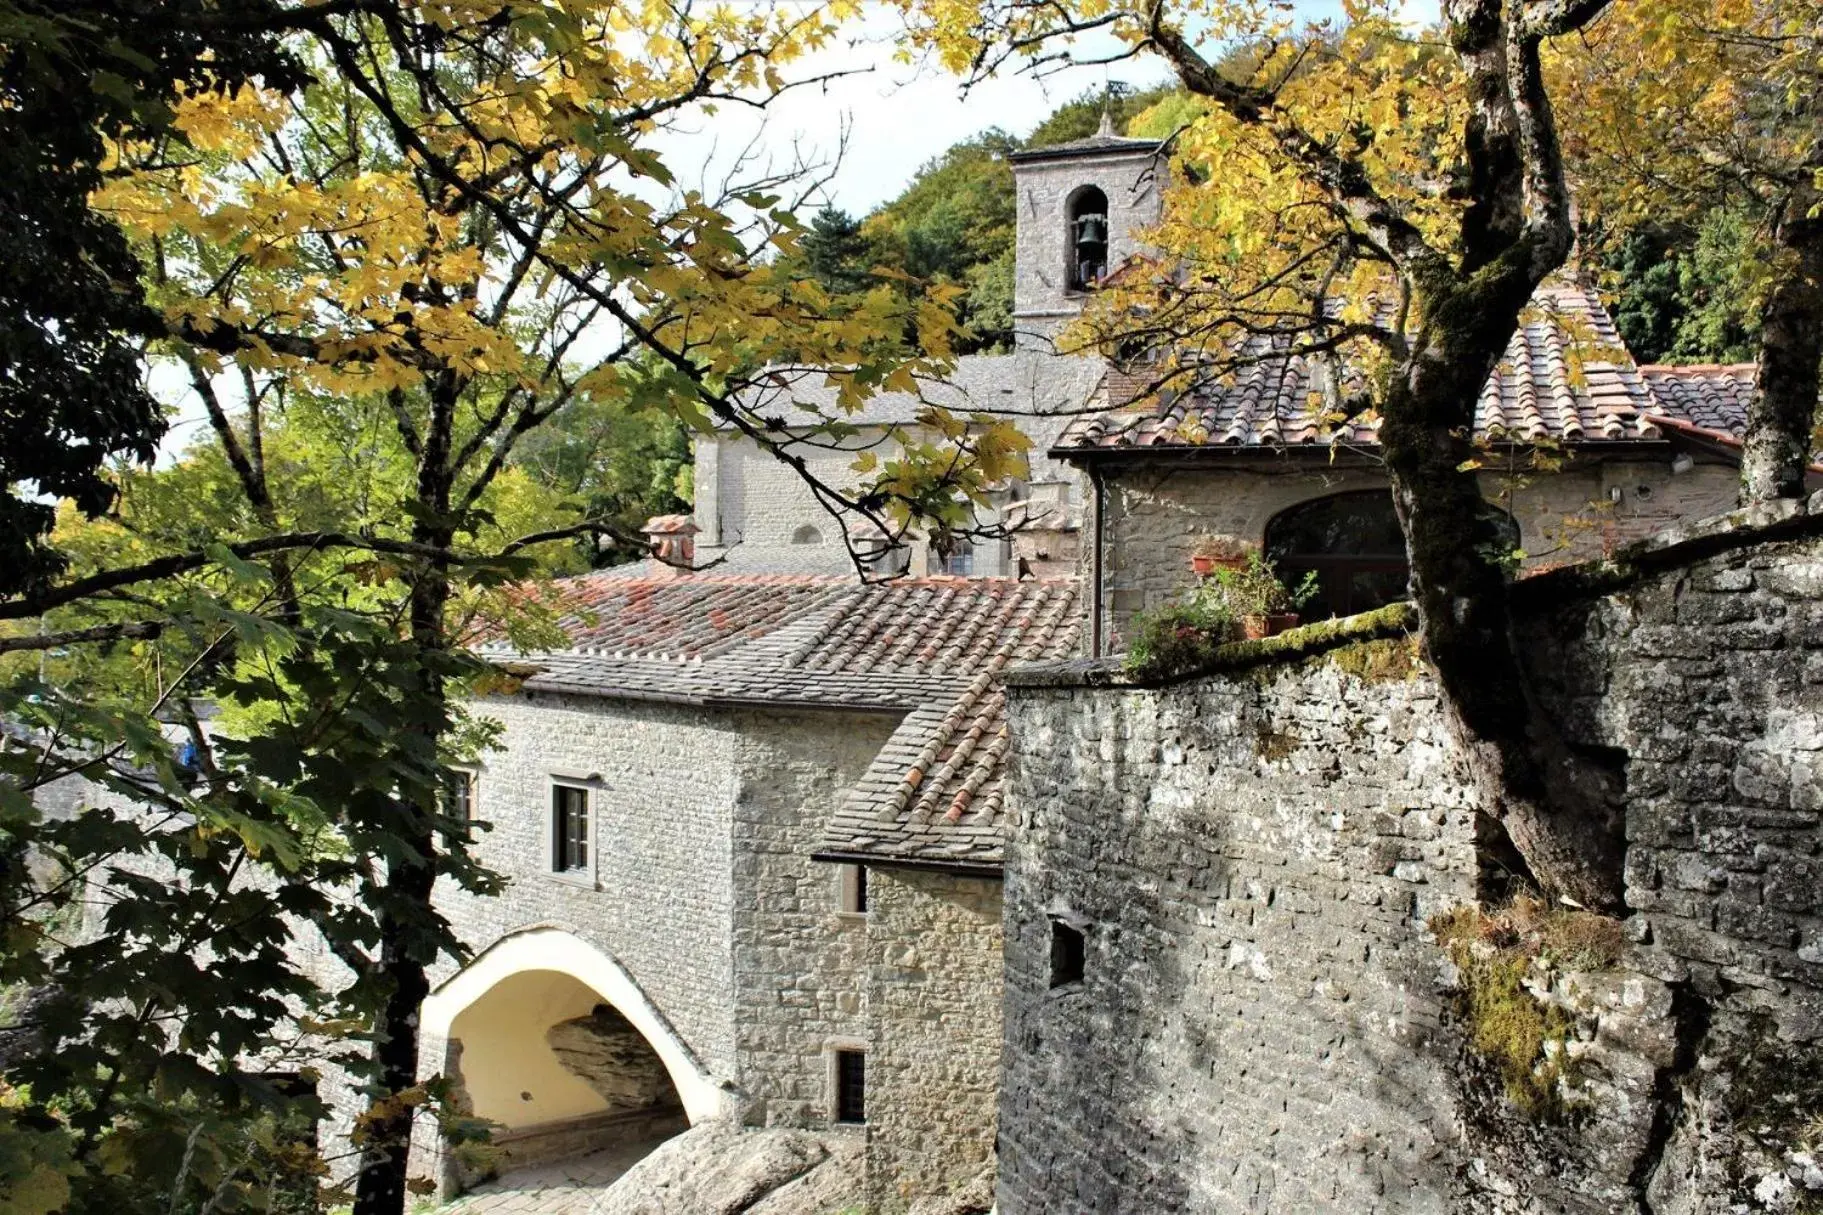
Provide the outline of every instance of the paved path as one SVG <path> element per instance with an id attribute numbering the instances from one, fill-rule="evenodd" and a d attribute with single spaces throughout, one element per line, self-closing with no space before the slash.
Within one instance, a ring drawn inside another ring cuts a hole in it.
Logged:
<path id="1" fill-rule="evenodd" d="M 665 1140 L 660 1136 L 649 1140 L 632 1142 L 566 1161 L 511 1172 L 479 1186 L 465 1196 L 437 1209 L 435 1215 L 595 1215 L 600 1198 L 608 1186 Z"/>

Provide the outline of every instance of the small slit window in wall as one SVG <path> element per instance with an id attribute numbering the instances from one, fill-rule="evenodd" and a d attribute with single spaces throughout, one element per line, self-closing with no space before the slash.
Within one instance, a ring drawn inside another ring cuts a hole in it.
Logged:
<path id="1" fill-rule="evenodd" d="M 838 1049 L 834 1053 L 835 1107 L 835 1122 L 847 1124 L 864 1124 L 866 1120 L 865 1093 L 865 1053 L 857 1049 Z"/>
<path id="2" fill-rule="evenodd" d="M 1055 989 L 1081 983 L 1084 977 L 1086 946 L 1084 930 L 1053 915 L 1050 919 L 1050 989 Z"/>
<path id="3" fill-rule="evenodd" d="M 552 784 L 552 869 L 558 873 L 581 873 L 587 871 L 589 862 L 589 791 L 583 787 L 565 784 Z"/>
<path id="4" fill-rule="evenodd" d="M 840 893 L 839 908 L 843 914 L 864 915 L 868 912 L 868 872 L 866 866 L 858 864 L 844 864 L 839 866 Z"/>

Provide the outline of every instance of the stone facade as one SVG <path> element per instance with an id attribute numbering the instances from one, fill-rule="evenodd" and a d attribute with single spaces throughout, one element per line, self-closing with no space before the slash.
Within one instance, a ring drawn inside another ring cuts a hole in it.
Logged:
<path id="1" fill-rule="evenodd" d="M 1120 634 L 1136 612 L 1161 606 L 1195 584 L 1189 557 L 1200 536 L 1212 532 L 1262 543 L 1269 520 L 1288 507 L 1333 494 L 1385 487 L 1385 476 L 1375 467 L 1328 464 L 1270 452 L 1250 460 L 1214 464 L 1163 460 L 1109 469 L 1101 502 L 1102 604 L 1105 650 L 1119 649 Z M 1739 471 L 1729 464 L 1700 462 L 1678 472 L 1668 451 L 1659 459 L 1616 459 L 1576 453 L 1565 456 L 1562 469 L 1547 473 L 1483 473 L 1483 495 L 1512 515 L 1519 525 L 1527 564 L 1535 568 L 1595 558 L 1684 521 L 1719 515 L 1734 507 Z M 1093 578 L 1092 546 L 1084 546 L 1084 577 Z"/>
<path id="2" fill-rule="evenodd" d="M 826 1124 L 833 1114 L 829 1060 L 833 1045 L 866 1041 L 866 922 L 841 912 L 839 868 L 810 859 L 830 813 L 885 743 L 897 720 L 889 716 L 797 715 L 802 724 L 793 730 L 793 714 L 742 714 L 740 761 L 743 781 L 735 809 L 734 997 L 737 1017 L 741 1088 L 764 1103 L 767 1123 L 787 1125 Z"/>
<path id="3" fill-rule="evenodd" d="M 744 438 L 721 434 L 695 440 L 696 517 L 699 523 L 695 561 L 701 566 L 718 561 L 731 570 L 801 573 L 846 574 L 854 571 L 854 561 L 840 533 L 844 523 L 819 504 L 801 474 Z M 856 483 L 852 453 L 808 450 L 801 453 L 812 473 L 829 484 L 846 488 Z M 1005 541 L 984 538 L 971 545 L 971 576 L 996 577 L 1010 573 L 1010 551 Z M 903 571 L 915 577 L 944 572 L 942 559 L 924 543 L 911 544 Z M 854 446 L 868 446 L 885 460 L 893 457 L 898 444 L 881 440 L 882 430 L 867 426 Z"/>
<path id="4" fill-rule="evenodd" d="M 750 1105 L 750 1117 L 786 1124 L 821 1123 L 829 1113 L 828 1046 L 834 1040 L 865 1040 L 866 924 L 838 911 L 838 869 L 809 859 L 832 806 L 873 759 L 897 720 L 890 714 L 718 711 L 539 693 L 487 699 L 474 708 L 503 726 L 499 742 L 476 779 L 476 809 L 490 828 L 479 834 L 481 858 L 510 882 L 498 898 L 474 898 L 449 891 L 439 902 L 463 939 L 478 951 L 531 929 L 558 927 L 613 957 L 710 1074 Z M 572 781 L 590 789 L 590 865 L 584 873 L 551 873 L 552 783 Z M 420 1052 L 427 1072 L 461 1061 L 463 1045 L 427 1037 Z M 575 1018 L 547 1030 L 529 1018 L 525 1029 L 561 1058 L 556 1040 Z M 420 1160 L 419 1171 L 436 1172 L 433 1149 Z"/>
<path id="5" fill-rule="evenodd" d="M 733 1079 L 738 1073 L 733 985 L 733 816 L 742 775 L 735 761 L 741 738 L 731 721 L 667 706 L 552 696 L 488 698 L 473 706 L 477 714 L 501 724 L 500 747 L 486 755 L 475 783 L 476 813 L 490 828 L 478 833 L 478 859 L 510 882 L 500 897 L 477 898 L 449 891 L 438 902 L 462 939 L 477 951 L 526 926 L 562 926 L 616 958 L 713 1073 Z M 551 786 L 560 779 L 589 788 L 592 819 L 590 869 L 585 875 L 552 873 Z"/>
<path id="6" fill-rule="evenodd" d="M 1623 765 L 1628 799 L 1626 956 L 1609 971 L 1559 976 L 1539 993 L 1575 1014 L 1581 1111 L 1565 1126 L 1518 1115 L 1465 1040 L 1454 998 L 1463 979 L 1427 931 L 1437 912 L 1476 900 L 1496 852 L 1446 730 L 1435 686 L 1387 642 L 1155 688 L 1129 686 L 1107 665 L 1033 671 L 1012 689 L 1014 823 L 1007 843 L 1005 1072 L 1000 1101 L 1000 1210 L 1006 1215 L 1062 1211 L 1716 1212 L 1796 1209 L 1807 1185 L 1823 1186 L 1800 1125 L 1823 1107 L 1823 883 L 1818 882 L 1823 718 L 1823 527 L 1799 524 L 1792 538 L 1663 550 L 1620 590 L 1580 597 L 1561 574 L 1534 583 L 1526 642 L 1575 736 Z M 1082 932 L 1081 979 L 1056 968 L 1062 930 Z"/>
<path id="7" fill-rule="evenodd" d="M 867 1156 L 867 1195 L 878 1215 L 893 1215 L 917 1197 L 949 1194 L 977 1176 L 993 1162 L 1001 1049 L 1000 970 L 1003 947 L 1001 887 L 998 879 L 913 869 L 874 869 L 871 873 L 868 925 L 868 1067 L 870 1108 Z"/>
<path id="8" fill-rule="evenodd" d="M 697 438 L 694 445 L 695 516 L 700 530 L 696 538 L 696 559 L 700 565 L 723 558 L 731 568 L 782 572 L 842 574 L 852 572 L 854 564 L 841 535 L 842 522 L 818 504 L 807 482 L 795 470 L 742 436 L 720 433 Z M 854 483 L 853 454 L 819 450 L 800 452 L 813 474 L 830 484 L 846 488 Z"/>

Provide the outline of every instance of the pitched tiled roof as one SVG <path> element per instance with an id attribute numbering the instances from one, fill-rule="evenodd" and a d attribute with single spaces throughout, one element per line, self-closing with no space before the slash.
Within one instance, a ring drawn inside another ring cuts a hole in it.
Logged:
<path id="1" fill-rule="evenodd" d="M 905 713 L 902 721 L 830 825 L 821 853 L 917 864 L 942 863 L 990 870 L 1001 863 L 1000 816 L 1006 729 L 1000 674 L 1010 662 L 1062 659 L 1075 652 L 1078 633 L 1075 580 L 911 578 L 869 586 L 838 576 L 741 576 L 714 573 L 643 579 L 614 571 L 563 581 L 559 591 L 574 608 L 565 621 L 577 645 L 557 653 L 493 655 L 524 670 L 526 690 L 710 705 L 821 707 Z"/>
<path id="2" fill-rule="evenodd" d="M 726 652 L 743 641 L 763 637 L 785 622 L 834 603 L 852 583 L 838 576 L 794 575 L 753 575 L 736 579 L 712 575 L 659 578 L 629 578 L 616 571 L 567 579 L 558 585 L 566 611 L 560 623 L 578 653 L 626 658 L 698 659 Z"/>
<path id="3" fill-rule="evenodd" d="M 1481 393 L 1475 418 L 1478 437 L 1494 442 L 1591 444 L 1663 438 L 1652 416 L 1690 417 L 1693 411 L 1717 412 L 1713 391 L 1692 381 L 1679 399 L 1666 400 L 1629 356 L 1596 292 L 1577 286 L 1546 286 L 1534 298 L 1534 304 Z M 1102 385 L 1107 410 L 1077 419 L 1059 438 L 1057 454 L 1114 449 L 1325 447 L 1334 444 L 1367 446 L 1376 443 L 1377 421 L 1357 420 L 1339 428 L 1323 418 L 1341 394 L 1335 384 L 1352 373 L 1319 358 L 1274 356 L 1288 347 L 1285 339 L 1260 335 L 1242 345 L 1233 375 L 1185 394 L 1162 393 L 1157 400 L 1143 400 L 1143 380 L 1109 376 Z"/>
<path id="4" fill-rule="evenodd" d="M 819 854 L 876 863 L 908 860 L 990 868 L 1001 864 L 1004 759 L 1009 746 L 1005 693 L 994 671 L 980 674 L 952 699 L 924 705 L 907 716 L 872 767 L 832 818 Z"/>
<path id="5" fill-rule="evenodd" d="M 1040 661 L 1072 655 L 1078 642 L 1074 588 L 1071 583 L 1051 583 L 1054 592 L 997 606 L 979 619 L 966 646 L 954 636 L 926 649 L 944 668 L 975 673 L 943 698 L 926 704 L 907 716 L 869 770 L 831 820 L 819 855 L 884 863 L 907 861 L 993 868 L 1001 863 L 1004 762 L 1009 745 L 1001 672 L 1011 661 Z"/>
<path id="6" fill-rule="evenodd" d="M 819 418 L 832 418 L 860 426 L 915 423 L 923 409 L 934 405 L 959 414 L 978 412 L 1040 416 L 1079 404 L 1092 388 L 1099 373 L 1099 360 L 1056 356 L 1040 361 L 1009 355 L 964 355 L 945 378 L 920 378 L 917 392 L 878 392 L 861 402 L 852 412 L 840 406 L 838 389 L 824 368 L 781 364 L 760 372 L 759 384 L 742 397 L 743 407 L 787 426 L 812 424 Z"/>
<path id="7" fill-rule="evenodd" d="M 1707 429 L 1737 436 L 1744 432 L 1750 402 L 1756 390 L 1758 364 L 1702 365 L 1642 365 L 1640 370 L 1663 411 Z"/>
<path id="8" fill-rule="evenodd" d="M 864 672 L 879 669 L 920 669 L 949 672 L 975 672 L 1004 665 L 1007 660 L 1038 660 L 1051 654 L 1057 637 L 1070 627 L 1074 598 L 1067 583 L 950 579 L 878 584 L 857 591 L 852 605 L 799 647 L 793 664 L 803 669 Z"/>

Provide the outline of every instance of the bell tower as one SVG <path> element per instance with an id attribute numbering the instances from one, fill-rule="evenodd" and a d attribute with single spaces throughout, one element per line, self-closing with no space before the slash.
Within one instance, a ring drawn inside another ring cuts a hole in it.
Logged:
<path id="1" fill-rule="evenodd" d="M 1017 204 L 1014 324 L 1018 349 L 1049 350 L 1057 333 L 1080 312 L 1084 301 L 1101 280 L 1139 250 L 1136 233 L 1159 219 L 1166 168 L 1160 141 L 1117 136 L 1105 111 L 1100 130 L 1088 139 L 1011 154 Z"/>

